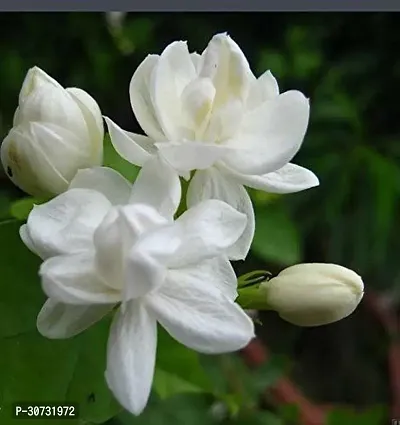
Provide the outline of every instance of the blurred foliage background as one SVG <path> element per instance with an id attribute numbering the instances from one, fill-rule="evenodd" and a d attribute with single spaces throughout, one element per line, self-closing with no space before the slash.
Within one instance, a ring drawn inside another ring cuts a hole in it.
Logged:
<path id="1" fill-rule="evenodd" d="M 313 170 L 320 178 L 320 188 L 281 197 L 252 191 L 257 213 L 257 228 L 250 258 L 237 266 L 240 274 L 260 267 L 276 272 L 296 262 L 333 262 L 352 268 L 362 275 L 367 288 L 387 294 L 397 303 L 400 293 L 399 255 L 400 251 L 400 128 L 399 123 L 400 51 L 400 15 L 384 13 L 282 13 L 146 14 L 133 12 L 126 15 L 95 13 L 0 13 L 0 135 L 3 139 L 11 127 L 18 94 L 25 74 L 31 66 L 38 65 L 65 86 L 79 86 L 95 97 L 103 111 L 125 129 L 141 132 L 129 105 L 128 86 L 133 72 L 148 53 L 160 53 L 173 40 L 187 40 L 191 51 L 201 52 L 214 33 L 227 31 L 244 51 L 257 76 L 268 69 L 277 77 L 281 90 L 299 89 L 311 99 L 311 118 L 304 144 L 294 162 Z M 311 399 L 324 404 L 337 403 L 363 409 L 362 414 L 337 409 L 326 419 L 329 425 L 375 425 L 388 423 L 389 379 L 386 363 L 388 340 L 381 326 L 362 305 L 349 319 L 322 328 L 302 329 L 283 322 L 274 314 L 262 314 L 259 335 L 273 353 L 271 360 L 259 370 L 251 374 L 234 355 L 202 360 L 213 381 L 213 396 L 186 387 L 184 394 L 174 394 L 168 377 L 159 375 L 159 391 L 142 417 L 134 418 L 123 413 L 109 421 L 108 425 L 158 425 L 170 423 L 189 425 L 223 423 L 278 425 L 298 424 L 296 410 L 257 403 L 261 393 L 284 374 L 294 380 Z M 12 287 L 18 289 L 18 297 L 34 297 L 38 304 L 19 314 L 34 317 L 43 299 L 38 288 L 26 287 L 33 283 L 16 277 L 12 269 L 22 264 L 9 247 L 17 237 L 15 226 L 14 234 L 1 232 L 2 275 L 0 309 L 2 348 L 7 347 L 0 356 L 0 395 L 4 400 L 14 383 L 8 362 L 18 352 L 18 373 L 26 372 L 24 365 L 32 355 L 41 356 L 28 344 L 18 351 L 8 341 L 28 330 L 13 324 L 23 322 L 20 316 L 10 313 L 9 303 L 15 301 Z M 9 220 L 11 203 L 23 196 L 3 175 L 1 179 L 0 218 Z M 49 374 L 46 357 L 41 357 L 42 369 L 30 377 L 30 388 L 40 388 L 40 373 Z M 101 423 L 108 417 L 98 411 L 80 424 Z M 60 344 L 47 341 L 52 350 L 60 350 L 60 357 L 71 358 Z M 63 364 L 61 360 L 54 366 L 56 385 Z M 103 377 L 85 373 L 86 382 Z M 42 399 L 58 400 L 57 393 L 50 393 Z M 88 395 L 78 384 L 77 393 Z M 104 364 L 98 354 L 99 371 Z M 18 392 L 27 398 L 30 391 Z"/>

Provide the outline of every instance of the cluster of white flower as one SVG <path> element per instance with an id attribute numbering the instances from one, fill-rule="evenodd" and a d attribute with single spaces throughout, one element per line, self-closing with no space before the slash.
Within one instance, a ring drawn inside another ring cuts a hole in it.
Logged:
<path id="1" fill-rule="evenodd" d="M 1 159 L 6 172 L 15 184 L 31 195 L 54 197 L 49 202 L 34 207 L 20 231 L 23 242 L 43 260 L 39 274 L 48 299 L 38 317 L 37 325 L 40 332 L 50 338 L 67 338 L 77 334 L 115 310 L 108 346 L 106 381 L 117 399 L 130 412 L 138 414 L 145 408 L 151 388 L 155 365 L 158 323 L 179 342 L 202 353 L 222 353 L 242 349 L 254 336 L 254 323 L 237 303 L 237 278 L 229 260 L 246 259 L 254 235 L 255 223 L 253 207 L 245 186 L 280 194 L 300 191 L 318 185 L 318 179 L 312 172 L 290 162 L 301 146 L 309 121 L 309 101 L 297 90 L 280 93 L 277 82 L 269 71 L 256 78 L 239 46 L 226 33 L 214 36 L 202 54 L 190 53 L 185 42 L 173 42 L 159 55 L 149 55 L 133 74 L 129 90 L 132 109 L 146 136 L 125 132 L 109 118 L 105 118 L 113 145 L 121 157 L 142 168 L 133 185 L 112 168 L 102 167 L 104 129 L 100 110 L 95 100 L 81 89 L 63 87 L 36 66 L 29 71 L 22 87 L 13 127 L 1 146 Z M 286 319 L 300 325 L 317 325 L 341 319 L 353 311 L 362 297 L 363 285 L 358 275 L 339 266 L 321 265 L 301 265 L 290 269 L 262 286 L 269 304 Z M 181 177 L 190 183 L 182 201 Z M 183 200 L 187 210 L 178 216 L 177 211 Z"/>

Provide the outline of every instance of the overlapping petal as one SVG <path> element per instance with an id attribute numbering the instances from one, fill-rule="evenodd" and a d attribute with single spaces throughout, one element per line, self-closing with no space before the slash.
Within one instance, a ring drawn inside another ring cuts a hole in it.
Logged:
<path id="1" fill-rule="evenodd" d="M 230 37 L 225 34 L 217 34 L 211 40 L 203 54 L 204 58 L 200 76 L 212 79 L 216 88 L 215 105 L 217 108 L 233 98 L 238 99 L 243 102 L 247 99 L 252 73 L 247 60 L 240 48 Z"/>
<path id="2" fill-rule="evenodd" d="M 185 42 L 180 41 L 172 43 L 165 48 L 158 60 L 153 72 L 152 79 L 150 83 L 150 94 L 157 117 L 166 139 L 172 141 L 181 140 L 184 130 L 185 124 L 182 120 L 181 100 L 181 96 L 185 88 L 196 76 L 196 71 Z"/>
<path id="3" fill-rule="evenodd" d="M 130 163 L 141 166 L 151 157 L 151 147 L 153 144 L 151 140 L 147 137 L 128 132 L 122 129 L 110 119 L 108 117 L 104 117 L 107 125 L 112 144 L 119 155 Z"/>
<path id="4" fill-rule="evenodd" d="M 198 263 L 202 260 L 224 255 L 227 249 L 231 247 L 239 238 L 245 229 L 247 222 L 247 217 L 226 203 L 215 199 L 210 199 L 194 206 L 181 215 L 174 224 L 174 229 L 181 238 L 181 243 L 175 254 L 173 261 L 170 264 L 171 267 L 183 267 Z"/>
<path id="5" fill-rule="evenodd" d="M 146 134 L 151 138 L 157 141 L 165 139 L 165 136 L 159 122 L 153 105 L 153 101 L 151 97 L 151 89 L 152 79 L 154 75 L 154 70 L 158 63 L 159 59 L 159 55 L 148 55 L 135 71 L 131 80 L 129 90 L 131 105 L 134 113 L 139 123 Z"/>
<path id="6" fill-rule="evenodd" d="M 291 160 L 298 151 L 300 147 L 307 129 L 309 116 L 309 103 L 302 93 L 295 91 L 289 91 L 280 95 L 273 100 L 265 103 L 244 115 L 241 128 L 238 134 L 230 140 L 229 144 L 233 149 L 225 160 L 226 164 L 237 172 L 254 175 L 265 174 L 280 169 Z"/>
<path id="7" fill-rule="evenodd" d="M 91 168 L 79 170 L 70 183 L 69 189 L 80 188 L 93 190 L 103 194 L 108 199 L 112 205 L 123 205 L 128 203 L 131 191 L 131 184 L 120 174 L 112 168 L 104 167 L 95 167 Z"/>
<path id="8" fill-rule="evenodd" d="M 120 291 L 116 290 L 105 284 L 104 280 L 97 274 L 93 252 L 75 254 L 58 256 L 47 259 L 41 266 L 39 273 L 41 277 L 43 290 L 48 297 L 60 302 L 70 304 L 86 305 L 91 304 L 108 304 L 120 302 L 121 298 Z"/>
<path id="9" fill-rule="evenodd" d="M 174 169 L 161 158 L 156 156 L 147 162 L 142 168 L 133 186 L 130 198 L 130 203 L 142 203 L 153 207 L 162 215 L 171 221 L 179 205 L 181 198 L 181 185 L 179 177 Z"/>
<path id="10" fill-rule="evenodd" d="M 229 151 L 229 147 L 219 145 L 196 142 L 189 142 L 185 143 L 160 143 L 156 144 L 161 154 L 174 168 L 180 172 L 186 172 L 198 169 L 200 170 L 209 168 L 216 162 L 226 156 Z"/>
<path id="11" fill-rule="evenodd" d="M 233 301 L 237 298 L 237 278 L 234 270 L 228 259 L 223 256 L 220 257 L 204 260 L 194 265 L 177 269 L 172 269 L 168 271 L 169 279 L 175 281 L 185 281 L 190 286 L 193 279 L 196 285 L 200 282 L 218 289 L 219 291 L 229 299 Z"/>
<path id="12" fill-rule="evenodd" d="M 254 212 L 251 200 L 245 188 L 239 183 L 233 179 L 223 174 L 215 167 L 211 169 L 196 172 L 190 183 L 187 194 L 187 203 L 189 207 L 199 204 L 208 199 L 218 199 L 227 203 L 240 212 L 247 216 L 247 223 L 245 228 L 238 240 L 231 247 L 227 249 L 227 255 L 233 260 L 243 260 L 248 254 L 255 230 L 255 223 Z"/>
<path id="13" fill-rule="evenodd" d="M 94 241 L 96 265 L 99 273 L 107 284 L 113 288 L 121 290 L 124 286 L 125 274 L 124 261 L 127 254 L 137 242 L 142 234 L 167 223 L 167 220 L 163 217 L 153 208 L 147 205 L 141 204 L 136 204 L 112 209 L 107 215 L 95 231 L 93 239 Z M 142 281 L 137 283 L 142 286 Z M 129 286 L 133 283 L 129 281 Z"/>
<path id="14" fill-rule="evenodd" d="M 27 226 L 29 233 L 30 242 L 32 242 L 36 251 L 42 258 L 46 258 L 57 255 L 84 251 L 92 246 L 92 239 L 94 231 L 101 222 L 111 207 L 111 204 L 101 193 L 87 189 L 72 189 L 63 193 L 45 204 L 35 206 L 29 215 L 27 222 Z"/>
<path id="15" fill-rule="evenodd" d="M 247 345 L 254 336 L 254 326 L 252 321 L 241 308 L 226 297 L 217 289 L 203 281 L 190 277 L 187 283 L 182 273 L 181 280 L 169 280 L 158 292 L 148 299 L 147 304 L 162 326 L 177 340 L 188 347 L 203 353 L 215 354 L 236 351 Z"/>
<path id="16" fill-rule="evenodd" d="M 49 298 L 42 307 L 37 319 L 37 330 L 44 336 L 51 339 L 61 339 L 73 337 L 85 330 L 108 314 L 114 306 L 114 304 L 82 305 L 76 305 L 61 303 Z"/>

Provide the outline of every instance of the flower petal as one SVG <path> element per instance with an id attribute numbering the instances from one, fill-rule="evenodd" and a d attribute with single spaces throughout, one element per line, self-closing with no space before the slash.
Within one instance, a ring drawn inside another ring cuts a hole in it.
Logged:
<path id="1" fill-rule="evenodd" d="M 150 153 L 139 143 L 143 140 L 144 136 L 136 135 L 123 130 L 108 117 L 104 117 L 107 125 L 112 144 L 118 154 L 127 161 L 135 165 L 142 166 L 150 157 Z M 146 144 L 151 145 L 150 141 Z"/>
<path id="2" fill-rule="evenodd" d="M 221 256 L 221 257 L 204 260 L 195 265 L 179 269 L 170 269 L 168 272 L 169 279 L 176 281 L 185 281 L 189 286 L 194 279 L 196 285 L 197 282 L 204 282 L 204 284 L 212 286 L 216 288 L 229 299 L 233 301 L 237 298 L 237 277 L 231 264 L 227 258 Z"/>
<path id="3" fill-rule="evenodd" d="M 50 160 L 45 154 L 41 146 L 40 141 L 36 140 L 31 133 L 31 126 L 21 126 L 12 128 L 4 140 L 1 145 L 1 160 L 4 169 L 11 180 L 15 185 L 31 195 L 39 197 L 53 195 L 53 196 L 66 190 L 68 186 L 68 182 L 54 166 Z M 40 169 L 40 173 L 36 172 Z"/>
<path id="4" fill-rule="evenodd" d="M 239 134 L 229 141 L 229 146 L 236 149 L 231 151 L 225 161 L 226 165 L 240 173 L 253 175 L 264 174 L 277 170 L 287 164 L 299 150 L 307 129 L 309 116 L 309 103 L 302 93 L 295 91 L 289 91 L 280 95 L 274 100 L 266 102 L 259 107 L 249 112 L 244 116 Z"/>
<path id="5" fill-rule="evenodd" d="M 170 265 L 172 267 L 184 267 L 193 264 L 197 264 L 203 260 L 225 254 L 227 250 L 237 241 L 245 229 L 247 222 L 246 215 L 239 212 L 226 203 L 215 199 L 211 199 L 200 203 L 191 208 L 181 215 L 175 222 L 174 227 L 181 238 L 182 242 L 173 259 Z"/>
<path id="6" fill-rule="evenodd" d="M 124 257 L 135 244 L 143 233 L 150 231 L 154 228 L 167 224 L 167 220 L 163 217 L 154 209 L 147 205 L 139 204 L 111 209 L 110 211 L 96 230 L 93 237 L 96 254 L 95 253 L 96 266 L 99 273 L 107 284 L 112 288 L 122 290 L 124 283 Z"/>
<path id="7" fill-rule="evenodd" d="M 241 102 L 233 100 L 213 111 L 207 127 L 203 137 L 205 141 L 213 142 L 218 141 L 219 143 L 223 143 L 227 141 L 237 133 L 241 125 L 243 114 L 243 105 Z M 223 147 L 227 148 L 226 143 Z"/>
<path id="8" fill-rule="evenodd" d="M 299 192 L 319 185 L 318 177 L 311 171 L 303 167 L 290 163 L 289 163 L 276 171 L 260 176 L 256 176 L 233 173 L 233 177 L 240 183 L 253 188 L 271 193 L 283 194 Z"/>
<path id="9" fill-rule="evenodd" d="M 187 194 L 187 205 L 191 207 L 198 204 L 207 199 L 218 199 L 227 203 L 240 212 L 247 216 L 247 224 L 242 234 L 232 247 L 227 250 L 228 257 L 233 260 L 243 260 L 248 254 L 253 239 L 255 228 L 255 221 L 254 212 L 251 200 L 245 188 L 233 178 L 229 176 L 225 176 L 214 167 L 203 171 L 197 171 L 193 177 L 190 183 Z"/>
<path id="10" fill-rule="evenodd" d="M 173 225 L 168 225 L 148 233 L 141 238 L 133 247 L 127 256 L 125 267 L 124 301 L 143 296 L 152 291 L 164 283 L 167 272 L 167 266 L 171 259 L 175 257 L 177 250 L 181 244 L 181 238 L 175 234 L 175 230 Z"/>
<path id="11" fill-rule="evenodd" d="M 229 352 L 238 350 L 246 346 L 254 336 L 254 326 L 252 321 L 240 307 L 221 294 L 219 290 L 209 285 L 203 280 L 189 278 L 187 281 L 169 279 L 157 292 L 146 299 L 147 303 L 158 320 L 171 336 L 186 346 L 202 353 L 213 354 Z"/>
<path id="12" fill-rule="evenodd" d="M 103 149 L 104 128 L 102 115 L 99 106 L 93 97 L 83 90 L 78 88 L 67 88 L 66 90 L 77 104 L 81 110 L 88 128 L 91 141 L 92 141 L 93 157 L 96 158 L 98 163 L 102 163 Z"/>
<path id="13" fill-rule="evenodd" d="M 20 227 L 19 232 L 20 238 L 30 251 L 37 255 L 43 259 L 46 259 L 46 257 L 41 257 L 35 246 L 34 242 L 31 237 L 29 231 L 27 224 L 24 224 Z"/>
<path id="14" fill-rule="evenodd" d="M 258 79 L 253 80 L 251 86 L 249 95 L 245 106 L 249 109 L 253 109 L 259 106 L 266 101 L 271 100 L 279 96 L 279 87 L 277 81 L 270 71 L 268 70 L 261 75 Z"/>
<path id="15" fill-rule="evenodd" d="M 162 53 L 154 70 L 154 78 L 151 86 L 153 103 L 159 122 L 167 139 L 173 141 L 180 141 L 184 134 L 182 119 L 181 96 L 184 89 L 192 80 L 196 78 L 196 71 L 185 42 L 178 41 L 172 43 L 166 47 Z"/>
<path id="16" fill-rule="evenodd" d="M 60 89 L 64 88 L 53 78 L 44 71 L 38 67 L 34 66 L 28 70 L 22 85 L 19 96 L 19 103 L 24 103 L 25 99 L 35 90 L 39 87 L 45 85 L 49 85 L 55 88 Z"/>
<path id="17" fill-rule="evenodd" d="M 43 290 L 49 298 L 68 304 L 88 305 L 93 303 L 98 304 L 105 304 L 116 303 L 121 300 L 120 292 L 113 289 L 106 285 L 102 279 L 96 273 L 94 257 L 92 253 L 78 253 L 80 254 L 65 255 L 49 258 L 42 264 L 39 271 L 42 281 Z"/>
<path id="18" fill-rule="evenodd" d="M 44 336 L 51 339 L 61 339 L 73 337 L 85 330 L 108 314 L 113 308 L 115 304 L 85 305 L 71 305 L 58 302 L 49 298 L 42 307 L 37 319 L 37 327 L 39 332 Z"/>
<path id="19" fill-rule="evenodd" d="M 188 124 L 188 127 L 193 129 L 193 135 L 195 140 L 200 140 L 205 130 L 212 112 L 213 102 L 216 91 L 210 79 L 204 78 L 196 78 L 186 86 L 182 94 L 182 111 L 185 116 L 185 119 Z"/>
<path id="20" fill-rule="evenodd" d="M 203 54 L 204 58 L 202 68 L 200 72 L 200 77 L 210 78 L 213 82 L 216 89 L 216 94 L 214 103 L 214 107 L 218 107 L 228 102 L 233 98 L 244 102 L 248 94 L 251 77 L 254 77 L 251 71 L 247 60 L 240 48 L 227 34 L 217 34 L 211 40 Z"/>
<path id="21" fill-rule="evenodd" d="M 79 252 L 83 250 L 86 250 L 92 246 L 92 239 L 94 231 L 101 222 L 111 207 L 110 202 L 101 194 L 95 191 L 84 189 L 72 189 L 65 192 L 48 202 L 34 207 L 28 217 L 27 224 L 31 241 L 33 241 L 36 252 L 43 258 L 47 258 L 56 255 Z"/>
<path id="22" fill-rule="evenodd" d="M 130 83 L 129 92 L 131 105 L 136 118 L 145 133 L 151 138 L 158 141 L 165 139 L 164 135 L 155 112 L 150 93 L 150 81 L 155 67 L 159 60 L 159 55 L 148 55 L 134 73 Z"/>
<path id="23" fill-rule="evenodd" d="M 181 185 L 179 177 L 175 170 L 161 158 L 157 155 L 147 162 L 141 169 L 131 190 L 130 203 L 142 203 L 153 207 L 162 215 L 171 221 L 180 203 L 181 197 Z"/>
<path id="24" fill-rule="evenodd" d="M 100 165 L 102 158 L 97 154 L 96 163 L 92 157 L 92 148 L 89 139 L 83 140 L 79 137 L 79 134 L 73 133 L 70 129 L 66 129 L 54 124 L 35 122 L 30 122 L 28 127 L 30 135 L 35 146 L 40 146 L 44 156 L 46 156 L 52 165 L 68 182 L 72 180 L 78 169 L 89 167 L 96 165 Z"/>
<path id="25" fill-rule="evenodd" d="M 69 189 L 77 188 L 90 189 L 101 193 L 109 200 L 112 205 L 123 205 L 127 203 L 129 199 L 131 190 L 131 184 L 120 174 L 112 168 L 104 167 L 94 167 L 91 168 L 79 170 L 70 183 Z"/>
<path id="26" fill-rule="evenodd" d="M 230 149 L 224 146 L 201 143 L 202 142 L 187 142 L 185 143 L 158 143 L 156 144 L 162 156 L 180 173 L 200 169 L 205 169 L 210 167 L 217 161 L 225 157 Z"/>
<path id="27" fill-rule="evenodd" d="M 146 406 L 151 389 L 153 379 L 156 355 L 157 333 L 156 321 L 149 315 L 144 306 L 136 302 L 132 301 L 126 304 L 124 311 L 120 309 L 113 320 L 108 343 L 106 378 L 107 384 L 120 404 L 127 410 L 138 416 Z"/>
<path id="28" fill-rule="evenodd" d="M 70 94 L 62 88 L 57 88 L 50 84 L 41 84 L 30 93 L 19 106 L 22 122 L 39 122 L 56 125 L 65 129 L 70 129 L 81 141 L 87 141 L 89 137 L 89 131 L 85 121 L 84 117 L 80 108 Z"/>

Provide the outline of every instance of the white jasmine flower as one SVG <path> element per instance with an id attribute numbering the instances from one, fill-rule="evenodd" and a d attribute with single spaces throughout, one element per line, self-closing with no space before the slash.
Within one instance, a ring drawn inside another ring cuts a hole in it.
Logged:
<path id="1" fill-rule="evenodd" d="M 276 310 L 282 318 L 291 323 L 300 326 L 316 326 L 328 324 L 342 319 L 350 315 L 356 308 L 362 299 L 364 291 L 364 285 L 360 276 L 353 271 L 335 264 L 306 263 L 292 266 L 282 271 L 278 276 L 267 281 L 261 285 L 267 295 L 267 301 L 271 309 Z"/>
<path id="2" fill-rule="evenodd" d="M 185 212 L 174 222 L 173 217 L 180 201 L 181 191 L 179 176 L 161 159 L 156 157 L 143 167 L 132 189 L 124 178 L 111 169 L 101 168 L 80 171 L 72 181 L 70 189 L 47 203 L 34 208 L 20 234 L 25 243 L 45 260 L 40 269 L 43 288 L 49 298 L 38 317 L 38 330 L 50 338 L 70 337 L 88 327 L 117 305 L 121 304 L 114 318 L 109 338 L 106 377 L 109 386 L 123 407 L 138 415 L 146 405 L 152 384 L 156 356 L 157 334 L 157 322 L 178 341 L 195 350 L 205 353 L 220 353 L 234 351 L 244 347 L 254 336 L 253 322 L 235 302 L 237 280 L 225 252 L 241 235 L 246 225 L 246 216 L 220 200 L 211 200 L 201 203 Z"/>
<path id="3" fill-rule="evenodd" d="M 130 98 L 134 114 L 147 136 L 142 136 L 124 131 L 109 119 L 106 120 L 112 141 L 119 154 L 136 165 L 143 165 L 157 149 L 182 177 L 189 178 L 191 171 L 197 170 L 190 183 L 187 198 L 188 205 L 192 206 L 206 199 L 221 199 L 247 215 L 248 223 L 245 232 L 229 253 L 236 259 L 242 259 L 247 255 L 254 233 L 254 213 L 250 199 L 243 185 L 273 193 L 287 193 L 300 191 L 318 185 L 318 179 L 311 171 L 289 162 L 299 150 L 306 132 L 309 118 L 309 102 L 301 92 L 293 90 L 280 94 L 277 82 L 268 70 L 257 79 L 253 74 L 246 58 L 236 43 L 227 34 L 219 34 L 213 37 L 203 54 L 190 53 L 185 42 L 173 42 L 159 55 L 150 55 L 143 61 L 134 74 L 130 84 Z"/>
<path id="4" fill-rule="evenodd" d="M 1 146 L 1 160 L 5 171 L 13 183 L 29 194 L 36 196 L 49 196 L 58 194 L 66 190 L 71 180 L 79 169 L 97 165 L 101 165 L 103 157 L 103 142 L 104 130 L 101 112 L 95 100 L 86 92 L 77 88 L 70 88 L 64 89 L 59 83 L 36 66 L 28 71 L 19 95 L 19 105 L 15 112 L 13 126 Z"/>

